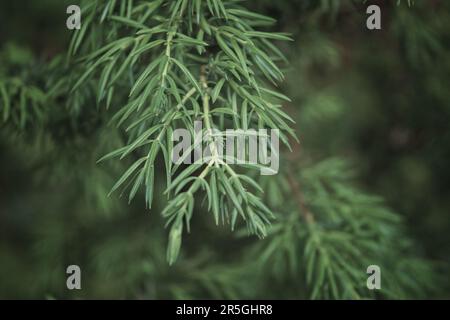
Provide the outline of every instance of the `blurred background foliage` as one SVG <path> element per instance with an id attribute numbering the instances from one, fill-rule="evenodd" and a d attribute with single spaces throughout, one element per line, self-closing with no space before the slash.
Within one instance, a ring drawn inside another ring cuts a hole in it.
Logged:
<path id="1" fill-rule="evenodd" d="M 308 240 L 297 242 L 312 225 L 290 221 L 294 215 L 282 216 L 272 235 L 264 240 L 235 236 L 225 227 L 217 227 L 199 214 L 194 219 L 195 231 L 185 238 L 181 260 L 171 267 L 166 263 L 164 221 L 158 215 L 166 203 L 161 195 L 149 214 L 140 200 L 129 205 L 124 197 L 106 196 L 123 167 L 118 163 L 96 165 L 96 160 L 121 144 L 121 132 L 107 125 L 108 116 L 88 94 L 85 101 L 72 101 L 56 83 L 55 74 L 67 72 L 59 67 L 58 60 L 66 51 L 72 33 L 65 28 L 66 6 L 77 1 L 0 1 L 0 82 L 15 98 L 10 110 L 0 109 L 0 298 L 9 298 L 359 298 L 365 286 L 365 266 L 360 265 L 360 288 L 346 287 L 346 277 L 353 277 L 355 269 L 340 273 L 344 295 L 317 291 L 312 283 L 304 280 L 307 262 L 290 253 L 306 251 Z M 374 212 L 369 229 L 386 220 L 399 225 L 407 236 L 391 236 L 387 226 L 377 248 L 361 247 L 369 252 L 367 264 L 379 264 L 372 259 L 383 256 L 383 263 L 397 270 L 383 269 L 383 283 L 389 291 L 373 298 L 450 298 L 448 267 L 450 252 L 450 127 L 450 54 L 450 2 L 441 0 L 417 1 L 408 6 L 408 1 L 258 0 L 244 3 L 248 7 L 277 19 L 274 30 L 292 33 L 295 42 L 281 45 L 290 63 L 286 71 L 287 79 L 280 89 L 293 100 L 284 107 L 296 121 L 295 129 L 302 141 L 290 156 L 291 184 L 279 177 L 273 181 L 261 181 L 272 207 L 283 207 L 283 197 L 294 199 L 292 207 L 305 205 L 296 190 L 301 182 L 307 202 L 313 204 L 316 217 L 332 223 L 332 202 L 320 203 L 322 178 L 352 183 L 332 186 L 339 199 L 365 206 Z M 67 291 L 65 268 L 71 264 L 81 265 L 83 290 L 74 292 Z M 382 7 L 382 30 L 367 31 L 365 8 L 372 2 Z M 330 252 L 347 250 L 333 247 L 337 242 L 333 237 L 345 236 L 345 222 L 333 232 L 323 234 L 322 243 Z M 386 206 L 399 214 L 394 216 L 375 198 L 361 196 L 353 187 L 382 197 Z M 325 275 L 312 273 L 313 283 L 333 283 L 331 271 Z M 408 243 L 396 251 L 388 251 L 389 242 Z M 410 249 L 425 259 L 409 258 Z M 49 91 L 58 98 L 47 99 Z M 364 218 L 352 215 L 348 221 Z M 287 224 L 294 230 L 282 231 Z M 357 174 L 346 174 L 349 169 Z M 325 228 L 313 234 L 324 233 Z M 308 209 L 300 208 L 303 215 Z"/>

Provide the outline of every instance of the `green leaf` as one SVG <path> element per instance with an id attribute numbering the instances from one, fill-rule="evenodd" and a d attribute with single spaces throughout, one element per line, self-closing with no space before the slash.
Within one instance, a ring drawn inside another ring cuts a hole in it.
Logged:
<path id="1" fill-rule="evenodd" d="M 172 60 L 181 70 L 190 81 L 195 87 L 198 91 L 198 92 L 202 92 L 202 91 L 199 84 L 188 69 L 180 62 L 176 59 L 175 58 L 171 58 L 171 62 Z"/>
<path id="2" fill-rule="evenodd" d="M 178 221 L 181 219 L 177 219 L 177 220 L 172 226 L 169 235 L 169 241 L 167 253 L 167 260 L 169 264 L 169 265 L 173 265 L 177 259 L 178 258 L 181 246 L 183 225 L 181 221 Z"/>
<path id="3" fill-rule="evenodd" d="M 143 46 L 131 53 L 131 55 L 132 57 L 139 56 L 146 51 L 159 46 L 166 42 L 166 41 L 162 39 L 158 39 L 158 40 L 153 41 Z"/>
<path id="4" fill-rule="evenodd" d="M 148 139 L 152 136 L 151 135 L 158 131 L 158 130 L 162 128 L 163 124 L 161 124 L 150 128 L 140 135 L 133 143 L 129 145 L 125 152 L 122 154 L 121 159 L 122 159 L 128 155 L 134 150 L 140 146 Z"/>
<path id="5" fill-rule="evenodd" d="M 116 15 L 108 17 L 111 20 L 116 21 L 131 27 L 139 29 L 146 29 L 147 27 L 147 26 L 131 19 L 119 16 L 114 16 Z"/>
<path id="6" fill-rule="evenodd" d="M 139 167 L 140 166 L 147 160 L 147 157 L 143 157 L 134 163 L 123 175 L 117 182 L 113 187 L 108 195 L 109 196 L 121 186 Z"/>
<path id="7" fill-rule="evenodd" d="M 216 101 L 220 94 L 220 92 L 226 80 L 227 79 L 223 78 L 219 80 L 219 81 L 214 88 L 211 94 L 211 96 L 213 103 Z"/>
<path id="8" fill-rule="evenodd" d="M 219 195 L 217 185 L 216 177 L 216 173 L 213 171 L 210 178 L 211 191 L 211 195 L 212 209 L 214 217 L 217 226 L 219 223 Z"/>
<path id="9" fill-rule="evenodd" d="M 252 31 L 245 32 L 245 35 L 251 37 L 257 37 L 271 39 L 275 40 L 288 41 L 292 41 L 294 40 L 288 36 L 290 35 L 283 33 L 273 33 L 265 32 L 253 31 Z"/>
<path id="10" fill-rule="evenodd" d="M 243 216 L 244 216 L 244 212 L 242 208 L 241 204 L 235 192 L 228 179 L 223 172 L 224 171 L 218 170 L 220 181 L 222 185 L 226 191 L 228 196 L 232 202 L 236 210 Z"/>
<path id="11" fill-rule="evenodd" d="M 276 20 L 270 17 L 255 13 L 250 11 L 246 11 L 238 9 L 227 9 L 228 13 L 245 18 L 246 18 L 265 21 L 270 23 L 274 23 L 277 21 Z"/>
<path id="12" fill-rule="evenodd" d="M 144 179 L 145 174 L 145 170 L 141 170 L 141 171 L 136 180 L 130 192 L 129 197 L 129 204 L 133 200 L 140 186 L 141 186 Z"/>

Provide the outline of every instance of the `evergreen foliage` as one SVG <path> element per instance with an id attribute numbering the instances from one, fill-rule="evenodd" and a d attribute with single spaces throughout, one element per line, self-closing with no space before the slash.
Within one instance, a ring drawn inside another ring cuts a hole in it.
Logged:
<path id="1" fill-rule="evenodd" d="M 0 47 L 0 82 L 1 162 L 22 169 L 5 179 L 27 180 L 3 195 L 19 207 L 18 194 L 27 194 L 17 217 L 5 216 L 5 225 L 33 231 L 20 241 L 34 245 L 17 259 L 14 248 L 1 244 L 2 269 L 26 273 L 22 280 L 33 284 L 30 296 L 64 297 L 197 298 L 294 298 L 317 299 L 414 298 L 440 294 L 441 265 L 429 259 L 408 229 L 408 219 L 390 209 L 383 199 L 363 190 L 355 163 L 365 156 L 346 152 L 349 130 L 362 128 L 371 116 L 376 94 L 365 94 L 372 83 L 360 74 L 380 69 L 372 59 L 366 64 L 354 56 L 358 70 L 350 70 L 345 79 L 338 83 L 333 79 L 347 55 L 318 25 L 335 26 L 341 15 L 356 15 L 362 29 L 365 17 L 357 12 L 368 5 L 366 1 L 320 1 L 152 0 L 95 0 L 82 2 L 82 28 L 74 33 L 65 51 L 47 61 L 12 43 Z M 219 158 L 213 143 L 209 144 L 210 158 L 206 164 L 173 165 L 170 157 L 173 149 L 172 132 L 181 127 L 194 134 L 194 121 L 203 121 L 205 134 L 212 129 L 279 129 L 282 143 L 280 174 L 259 177 L 259 166 L 229 165 Z M 402 44 L 397 53 L 386 53 L 387 59 L 404 60 L 412 72 L 421 75 L 424 68 L 432 68 L 436 56 L 443 57 L 446 50 L 439 36 L 448 35 L 438 19 L 433 23 L 414 12 L 426 5 L 411 1 L 394 1 L 390 6 L 390 36 Z M 82 266 L 84 291 L 70 294 L 65 289 L 65 267 L 74 263 Z M 367 266 L 375 264 L 382 269 L 382 290 L 367 290 Z M 447 67 L 415 82 L 438 88 L 440 79 L 447 79 L 448 59 L 442 62 Z M 271 12 L 302 16 L 301 29 L 297 18 L 273 19 Z M 440 88 L 433 97 L 442 106 L 448 99 Z M 371 47 L 361 44 L 361 54 L 368 57 Z M 23 265 L 34 262 L 33 274 Z M 358 104 L 365 112 L 348 109 Z M 354 105 L 347 106 L 351 93 Z M 4 289 L 14 286 L 5 281 Z M 267 16 L 259 12 L 272 10 Z M 363 174 L 369 169 L 359 166 Z M 18 290 L 9 295 L 24 294 Z"/>

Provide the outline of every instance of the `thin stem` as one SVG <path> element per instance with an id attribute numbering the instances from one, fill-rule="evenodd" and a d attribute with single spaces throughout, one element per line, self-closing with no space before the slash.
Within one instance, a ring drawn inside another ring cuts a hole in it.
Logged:
<path id="1" fill-rule="evenodd" d="M 212 126 L 210 120 L 210 102 L 209 89 L 207 81 L 206 65 L 202 65 L 200 75 L 200 82 L 204 90 L 203 95 L 203 116 L 205 123 L 207 131 L 212 135 Z M 217 168 L 219 165 L 219 157 L 215 142 L 213 138 L 209 136 L 209 145 L 211 152 L 212 156 L 212 160 Z"/>
<path id="2" fill-rule="evenodd" d="M 166 60 L 161 78 L 161 87 L 165 89 L 165 83 L 167 75 L 169 71 L 170 61 L 171 63 L 171 57 L 172 43 L 173 39 L 176 34 L 183 16 L 185 7 L 186 6 L 182 5 L 180 10 L 179 17 L 179 18 L 172 27 L 170 24 L 173 22 L 171 21 L 169 25 L 169 29 L 173 27 L 173 30 L 169 30 L 166 41 L 166 48 L 165 52 Z"/>

